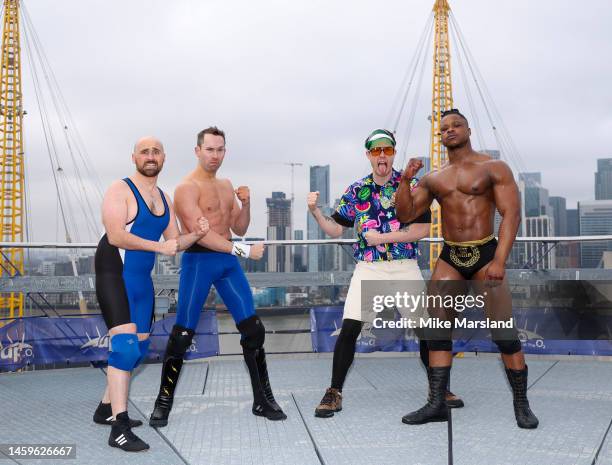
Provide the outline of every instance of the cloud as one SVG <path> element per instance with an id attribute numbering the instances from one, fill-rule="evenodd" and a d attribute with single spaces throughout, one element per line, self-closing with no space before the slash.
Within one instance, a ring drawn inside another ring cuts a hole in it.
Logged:
<path id="1" fill-rule="evenodd" d="M 213 123 L 227 130 L 229 153 L 220 175 L 231 178 L 235 185 L 248 184 L 254 196 L 251 235 L 265 236 L 266 216 L 265 198 L 274 190 L 290 191 L 290 169 L 282 163 L 290 161 L 305 163 L 296 170 L 296 227 L 305 229 L 309 165 L 330 164 L 334 199 L 352 181 L 369 171 L 361 143 L 371 129 L 385 124 L 399 86 L 431 9 L 429 2 L 373 1 L 304 2 L 262 1 L 176 1 L 64 0 L 60 3 L 30 0 L 27 7 L 103 184 L 131 173 L 130 150 L 135 139 L 144 134 L 155 134 L 163 140 L 169 157 L 160 182 L 169 192 L 195 163 L 192 155 L 196 132 Z M 593 197 L 593 175 L 597 157 L 612 156 L 606 144 L 610 126 L 611 93 L 609 89 L 612 13 L 606 0 L 590 1 L 587 7 L 577 7 L 574 1 L 518 0 L 511 3 L 456 0 L 450 4 L 481 71 L 528 170 L 543 172 L 543 182 L 553 195 L 567 196 L 569 205 Z M 32 205 L 34 240 L 54 240 L 56 218 L 49 167 L 34 100 L 31 79 L 26 76 L 24 86 L 25 105 L 29 113 L 25 127 Z M 414 127 L 408 142 L 409 154 L 427 155 L 429 140 L 427 115 L 430 110 L 431 70 L 426 68 Z M 455 63 L 455 106 L 467 108 L 466 95 Z M 488 146 L 495 143 L 483 114 L 479 119 Z"/>

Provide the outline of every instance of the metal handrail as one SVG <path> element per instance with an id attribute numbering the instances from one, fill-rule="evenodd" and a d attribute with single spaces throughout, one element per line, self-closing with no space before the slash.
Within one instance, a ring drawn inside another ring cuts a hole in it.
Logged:
<path id="1" fill-rule="evenodd" d="M 520 243 L 538 242 L 544 243 L 579 242 L 612 241 L 612 235 L 591 235 L 589 236 L 549 236 L 527 237 L 516 237 L 515 242 Z M 97 243 L 69 243 L 47 242 L 0 242 L 0 248 L 41 248 L 64 249 L 89 249 L 97 247 Z M 245 240 L 244 242 L 249 244 L 262 243 L 266 245 L 286 246 L 303 245 L 324 245 L 328 244 L 351 245 L 355 243 L 355 239 L 318 239 L 316 240 L 265 240 L 261 241 Z M 419 242 L 443 242 L 443 238 L 428 238 L 419 239 Z"/>

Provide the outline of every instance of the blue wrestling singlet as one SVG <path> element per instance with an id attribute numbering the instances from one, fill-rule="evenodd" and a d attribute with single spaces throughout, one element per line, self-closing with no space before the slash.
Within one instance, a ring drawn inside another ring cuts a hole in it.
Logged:
<path id="1" fill-rule="evenodd" d="M 255 311 L 252 293 L 248 282 L 237 257 L 227 253 L 212 251 L 196 244 L 186 251 L 183 255 L 181 265 L 177 317 L 176 324 L 193 330 L 197 326 L 202 308 L 213 284 L 233 317 L 236 324 L 254 315 Z"/>
<path id="2" fill-rule="evenodd" d="M 155 253 L 141 250 L 124 250 L 110 244 L 105 233 L 98 245 L 95 256 L 96 293 L 106 325 L 110 328 L 131 322 L 136 324 L 138 333 L 148 333 L 151 327 L 154 305 L 154 292 L 151 274 L 155 261 Z M 164 204 L 164 212 L 161 216 L 153 214 L 130 178 L 124 178 L 137 200 L 137 215 L 126 226 L 127 231 L 141 238 L 157 242 L 169 223 L 170 214 L 164 193 L 158 188 Z"/>

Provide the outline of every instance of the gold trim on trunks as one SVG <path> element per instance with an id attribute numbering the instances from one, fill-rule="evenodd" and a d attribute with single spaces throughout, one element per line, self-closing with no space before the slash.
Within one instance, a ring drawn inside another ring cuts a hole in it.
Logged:
<path id="1" fill-rule="evenodd" d="M 443 241 L 450 246 L 459 247 L 464 247 L 477 246 L 482 245 L 490 241 L 496 237 L 492 234 L 482 239 L 469 241 L 460 242 L 456 242 L 445 240 Z"/>

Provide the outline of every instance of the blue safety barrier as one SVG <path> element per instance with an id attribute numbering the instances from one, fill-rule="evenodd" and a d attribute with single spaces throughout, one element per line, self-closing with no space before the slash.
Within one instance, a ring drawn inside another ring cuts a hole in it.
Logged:
<path id="1" fill-rule="evenodd" d="M 0 328 L 0 371 L 14 371 L 28 365 L 43 365 L 55 363 L 72 364 L 76 363 L 103 362 L 107 361 L 109 340 L 108 331 L 101 315 L 76 318 L 46 317 L 36 317 L 17 319 Z M 192 343 L 186 354 L 186 359 L 200 358 L 218 355 L 219 351 L 218 328 L 215 311 L 203 311 Z M 150 336 L 151 342 L 147 360 L 160 360 L 163 356 L 169 334 L 175 322 L 175 314 L 154 323 Z"/>
<path id="2" fill-rule="evenodd" d="M 579 339 L 580 333 L 588 330 L 588 334 L 593 334 L 598 325 L 587 324 L 583 318 L 559 318 L 560 310 L 547 308 L 548 309 L 520 309 L 513 311 L 516 325 L 525 353 L 534 354 L 585 355 L 612 355 L 612 342 L 609 338 L 595 339 Z M 418 342 L 412 330 L 398 329 L 378 329 L 366 324 L 356 344 L 356 352 L 391 351 L 418 351 Z M 312 348 L 314 352 L 332 352 L 342 324 L 343 307 L 339 306 L 317 307 L 310 310 Z M 455 352 L 498 352 L 497 347 L 491 340 L 488 330 L 456 330 L 453 336 Z M 482 319 L 482 312 L 474 311 L 466 311 L 464 316 L 471 320 Z M 563 334 L 564 339 L 560 339 L 558 334 Z"/>

